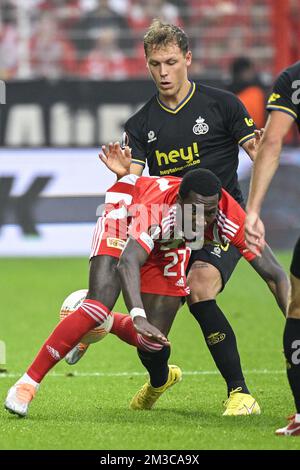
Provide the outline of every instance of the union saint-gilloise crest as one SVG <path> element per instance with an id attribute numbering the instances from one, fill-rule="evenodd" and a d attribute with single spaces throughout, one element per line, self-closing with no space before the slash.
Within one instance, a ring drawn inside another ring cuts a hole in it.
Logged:
<path id="1" fill-rule="evenodd" d="M 194 134 L 198 135 L 207 133 L 209 129 L 209 127 L 207 123 L 205 123 L 205 119 L 200 116 L 196 119 L 196 124 L 193 126 L 193 130 Z"/>

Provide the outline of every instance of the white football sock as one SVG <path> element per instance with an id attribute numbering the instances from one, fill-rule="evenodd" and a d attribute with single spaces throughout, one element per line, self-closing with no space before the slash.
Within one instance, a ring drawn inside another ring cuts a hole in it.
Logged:
<path id="1" fill-rule="evenodd" d="M 300 413 L 296 413 L 295 416 L 295 421 L 296 423 L 300 423 Z"/>
<path id="2" fill-rule="evenodd" d="M 38 389 L 40 384 L 35 381 L 26 373 L 16 382 L 16 384 L 23 383 L 29 384 L 34 386 L 37 390 Z"/>

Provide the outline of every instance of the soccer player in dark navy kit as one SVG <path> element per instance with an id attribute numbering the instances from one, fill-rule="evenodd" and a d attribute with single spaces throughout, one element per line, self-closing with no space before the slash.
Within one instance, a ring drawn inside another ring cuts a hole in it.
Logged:
<path id="1" fill-rule="evenodd" d="M 265 232 L 263 223 L 260 218 L 260 211 L 266 193 L 278 166 L 284 138 L 295 121 L 300 133 L 300 61 L 286 69 L 280 74 L 275 83 L 267 105 L 267 110 L 270 112 L 262 141 L 253 170 L 249 198 L 247 206 L 246 237 L 248 246 L 255 254 L 259 254 L 265 244 Z M 291 298 L 288 310 L 283 342 L 285 355 L 287 363 L 287 372 L 289 383 L 293 393 L 296 407 L 296 414 L 292 416 L 288 425 L 276 431 L 276 435 L 300 436 L 300 237 L 295 246 L 290 270 L 291 286 Z"/>
<path id="2" fill-rule="evenodd" d="M 129 119 L 125 126 L 129 146 L 132 150 L 132 165 L 129 173 L 141 174 L 147 162 L 150 175 L 163 176 L 169 175 L 181 176 L 191 169 L 199 167 L 210 169 L 221 179 L 222 185 L 239 203 L 243 202 L 237 179 L 239 144 L 243 147 L 253 160 L 255 153 L 255 125 L 242 104 L 232 93 L 192 82 L 188 78 L 188 68 L 191 63 L 192 56 L 185 33 L 180 28 L 154 21 L 143 39 L 148 69 L 158 89 L 158 93 L 151 98 L 142 109 Z M 188 300 L 190 310 L 202 329 L 206 342 L 216 364 L 227 384 L 228 392 L 236 391 L 228 404 L 228 409 L 232 410 L 245 394 L 249 394 L 243 375 L 235 335 L 228 321 L 216 302 L 216 297 L 223 289 L 240 258 L 240 254 L 234 246 L 210 244 L 193 253 L 189 267 L 188 282 L 191 289 L 191 294 Z M 216 332 L 224 332 L 224 341 L 214 344 L 208 339 Z M 229 232 L 232 227 L 228 224 Z"/>
<path id="3" fill-rule="evenodd" d="M 144 38 L 144 47 L 148 69 L 159 91 L 125 124 L 125 132 L 123 146 L 117 143 L 102 147 L 107 156 L 114 151 L 122 160 L 122 148 L 127 143 L 131 149 L 133 163 L 130 168 L 130 173 L 141 175 L 147 162 L 150 175 L 163 176 L 181 176 L 193 168 L 206 168 L 212 171 L 221 179 L 222 185 L 240 204 L 244 203 L 237 179 L 239 145 L 243 147 L 252 160 L 255 158 L 261 131 L 256 131 L 253 121 L 240 101 L 231 93 L 203 85 L 197 85 L 188 79 L 188 71 L 192 58 L 187 36 L 180 28 L 154 20 Z M 189 266 L 188 281 L 191 291 L 188 301 L 190 310 L 202 329 L 208 347 L 219 370 L 226 381 L 229 398 L 224 415 L 240 414 L 244 399 L 248 401 L 249 393 L 242 371 L 235 335 L 228 321 L 216 302 L 216 297 L 223 289 L 240 258 L 240 253 L 231 245 L 213 243 L 205 246 L 202 250 L 193 252 Z M 216 342 L 210 341 L 211 335 L 222 331 L 222 341 Z M 230 232 L 234 227 L 225 219 L 226 229 Z M 278 275 L 283 275 L 282 269 L 278 269 Z M 248 414 L 246 406 L 243 414 Z"/>

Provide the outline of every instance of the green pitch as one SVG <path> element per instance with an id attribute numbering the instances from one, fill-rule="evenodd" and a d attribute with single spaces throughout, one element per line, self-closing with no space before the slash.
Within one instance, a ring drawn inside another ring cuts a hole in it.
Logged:
<path id="1" fill-rule="evenodd" d="M 80 363 L 72 368 L 61 362 L 44 381 L 26 419 L 17 418 L 0 409 L 0 449 L 7 449 L 199 449 L 300 449 L 300 439 L 273 436 L 275 428 L 285 425 L 285 417 L 295 410 L 285 374 L 282 346 L 283 317 L 265 285 L 246 262 L 241 261 L 220 301 L 236 332 L 244 370 L 248 385 L 262 408 L 262 416 L 238 417 L 222 417 L 222 402 L 226 397 L 224 382 L 217 372 L 196 324 L 185 306 L 179 313 L 170 336 L 173 348 L 170 362 L 180 366 L 184 373 L 182 382 L 163 395 L 152 411 L 130 411 L 127 405 L 133 395 L 145 381 L 145 376 L 134 349 L 111 335 L 92 347 Z M 6 367 L 8 375 L 0 374 L 0 401 L 4 400 L 7 390 L 24 371 L 58 320 L 58 311 L 65 296 L 73 291 L 87 286 L 87 261 L 82 259 L 1 259 L 1 306 L 0 339 L 6 343 L 7 356 Z M 279 257 L 287 269 L 289 263 L 289 255 Z M 115 310 L 126 311 L 123 303 L 120 299 Z"/>

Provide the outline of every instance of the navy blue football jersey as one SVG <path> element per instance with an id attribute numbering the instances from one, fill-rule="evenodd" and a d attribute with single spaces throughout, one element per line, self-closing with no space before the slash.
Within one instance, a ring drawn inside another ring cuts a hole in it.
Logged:
<path id="1" fill-rule="evenodd" d="M 158 94 L 154 95 L 141 109 L 126 122 L 125 129 L 127 136 L 128 145 L 132 148 L 133 162 L 144 166 L 147 162 L 150 175 L 159 176 L 182 176 L 188 171 L 195 168 L 206 168 L 212 171 L 221 179 L 222 185 L 238 202 L 242 202 L 242 197 L 239 187 L 237 177 L 239 146 L 254 137 L 255 124 L 238 98 L 230 92 L 200 84 L 191 83 L 190 92 L 180 104 L 174 109 L 169 108 L 159 99 Z"/>
<path id="2" fill-rule="evenodd" d="M 268 100 L 267 107 L 268 112 L 273 110 L 285 112 L 294 118 L 297 124 L 300 133 L 300 60 L 283 71 L 276 79 L 272 92 Z"/>

